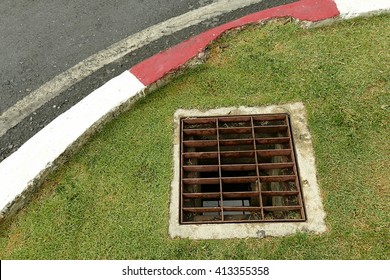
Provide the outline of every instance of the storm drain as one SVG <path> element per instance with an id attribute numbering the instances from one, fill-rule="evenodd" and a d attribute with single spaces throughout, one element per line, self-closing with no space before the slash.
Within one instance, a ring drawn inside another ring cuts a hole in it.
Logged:
<path id="1" fill-rule="evenodd" d="M 180 224 L 256 222 L 302 222 L 306 220 L 304 204 L 299 177 L 290 122 L 289 113 L 277 114 L 246 115 L 238 116 L 194 117 L 180 118 Z"/>

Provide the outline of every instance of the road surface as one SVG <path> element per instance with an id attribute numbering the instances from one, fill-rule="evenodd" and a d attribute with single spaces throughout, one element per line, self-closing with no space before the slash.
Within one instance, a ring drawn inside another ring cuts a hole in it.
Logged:
<path id="1" fill-rule="evenodd" d="M 68 109 L 88 94 L 112 78 L 144 59 L 207 29 L 256 11 L 292 2 L 295 0 L 143 0 L 89 1 L 73 0 L 63 1 L 33 0 L 2 0 L 0 4 L 0 57 L 2 62 L 0 66 L 0 162 L 57 116 Z M 135 42 L 127 51 L 112 51 L 115 44 L 126 42 Z M 88 67 L 88 59 L 96 56 L 93 67 Z M 74 70 L 74 65 L 80 65 L 78 72 Z M 165 28 L 167 21 L 172 28 Z M 95 56 L 103 51 L 105 55 Z"/>

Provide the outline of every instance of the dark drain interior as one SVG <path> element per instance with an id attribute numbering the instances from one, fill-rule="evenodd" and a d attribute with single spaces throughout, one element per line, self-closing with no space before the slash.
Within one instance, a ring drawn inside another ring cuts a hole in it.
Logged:
<path id="1" fill-rule="evenodd" d="M 206 117 L 181 118 L 181 155 L 180 220 L 181 224 L 196 223 L 258 222 L 297 221 L 302 221 L 306 220 L 303 200 L 294 152 L 294 147 L 288 114 Z"/>

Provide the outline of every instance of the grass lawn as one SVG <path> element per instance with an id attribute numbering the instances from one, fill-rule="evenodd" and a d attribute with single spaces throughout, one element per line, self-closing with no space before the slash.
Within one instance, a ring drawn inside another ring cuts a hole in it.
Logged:
<path id="1" fill-rule="evenodd" d="M 390 259 L 390 23 L 390 15 L 348 21 L 321 28 L 305 30 L 290 22 L 276 22 L 232 32 L 212 44 L 207 62 L 177 77 L 169 84 L 136 103 L 132 109 L 107 125 L 65 165 L 49 177 L 30 203 L 8 224 L 2 226 L 0 236 L 0 259 Z M 182 239 L 169 239 L 168 234 L 168 213 L 170 184 L 172 176 L 173 113 L 180 108 L 198 108 L 205 109 L 230 106 L 257 106 L 288 103 L 302 101 L 306 107 L 316 155 L 318 179 L 324 201 L 328 232 L 319 236 L 303 233 L 281 238 L 218 240 L 198 241 Z"/>

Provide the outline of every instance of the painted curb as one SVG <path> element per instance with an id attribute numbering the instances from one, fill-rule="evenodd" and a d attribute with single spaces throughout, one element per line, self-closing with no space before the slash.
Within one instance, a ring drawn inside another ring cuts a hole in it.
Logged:
<path id="1" fill-rule="evenodd" d="M 364 15 L 376 14 L 388 11 L 390 10 L 390 1 L 388 0 L 334 0 L 340 13 L 340 17 L 344 19 L 348 19 Z"/>
<path id="2" fill-rule="evenodd" d="M 349 18 L 364 14 L 390 9 L 390 4 L 388 0 L 379 0 L 377 5 L 364 4 L 364 0 L 303 0 L 258 12 L 219 26 L 183 42 L 136 65 L 94 91 L 73 107 L 55 119 L 11 155 L 0 163 L 0 224 L 9 218 L 27 203 L 32 194 L 50 171 L 60 164 L 61 159 L 66 157 L 72 149 L 78 146 L 104 122 L 108 120 L 119 111 L 144 95 L 144 90 L 148 87 L 181 67 L 205 49 L 207 45 L 228 30 L 274 18 L 291 17 L 302 21 L 317 22 L 336 17 Z M 358 3 L 355 7 L 352 3 Z"/>
<path id="3" fill-rule="evenodd" d="M 85 98 L 70 109 L 55 119 L 38 133 L 30 139 L 14 153 L 1 162 L 0 167 L 0 183 L 1 187 L 0 202 L 0 209 L 2 209 L 0 216 L 0 222 L 13 214 L 23 206 L 40 183 L 51 170 L 56 167 L 57 160 L 67 151 L 91 134 L 98 125 L 108 119 L 110 115 L 114 113 L 124 104 L 134 99 L 142 93 L 145 87 L 135 76 L 128 71 L 125 72 L 109 81 L 101 87 L 94 91 Z"/>
<path id="4" fill-rule="evenodd" d="M 236 28 L 249 24 L 256 23 L 273 18 L 291 17 L 303 21 L 315 22 L 320 21 L 338 16 L 339 12 L 335 4 L 332 0 L 303 0 L 293 3 L 269 9 L 252 14 L 219 26 L 189 39 L 134 66 L 130 70 L 141 82 L 147 86 L 159 80 L 169 73 L 173 72 L 178 69 L 188 61 L 196 56 L 205 49 L 207 45 L 227 31 Z"/>

